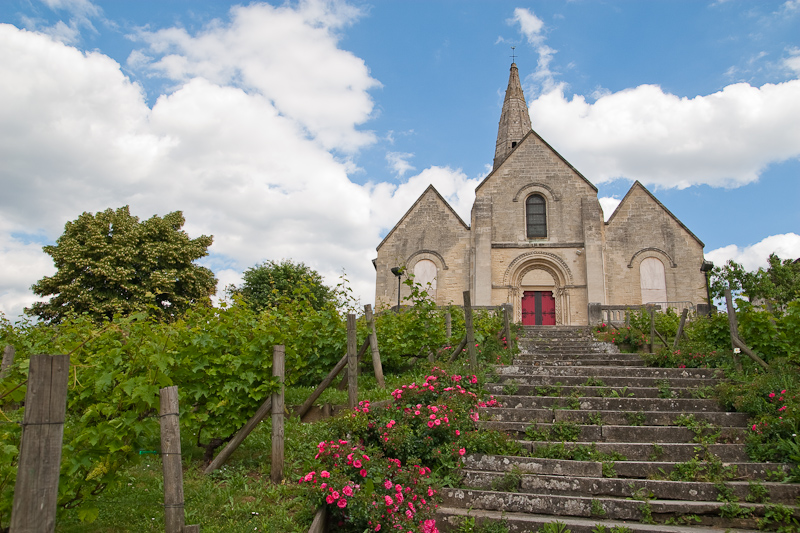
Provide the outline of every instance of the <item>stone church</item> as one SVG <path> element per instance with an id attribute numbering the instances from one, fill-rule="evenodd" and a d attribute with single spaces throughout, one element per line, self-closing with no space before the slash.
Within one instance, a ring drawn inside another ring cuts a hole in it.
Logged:
<path id="1" fill-rule="evenodd" d="M 398 266 L 404 280 L 410 272 L 421 285 L 431 284 L 428 292 L 438 305 L 461 304 L 463 291 L 470 290 L 473 306 L 513 305 L 515 321 L 533 325 L 586 325 L 589 320 L 588 304 L 615 305 L 639 305 L 644 303 L 697 304 L 706 302 L 705 276 L 700 269 L 704 259 L 702 242 L 639 182 L 635 182 L 606 223 L 594 185 L 533 130 L 516 65 L 512 64 L 499 124 L 493 169 L 478 186 L 468 225 L 432 186 L 428 187 L 377 247 L 376 270 L 376 307 L 380 309 L 398 304 Z M 407 298 L 410 289 L 404 284 L 399 287 L 401 300 Z"/>

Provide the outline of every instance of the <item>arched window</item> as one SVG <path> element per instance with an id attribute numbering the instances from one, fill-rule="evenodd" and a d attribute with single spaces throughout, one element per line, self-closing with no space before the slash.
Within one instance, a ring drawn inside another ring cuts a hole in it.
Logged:
<path id="1" fill-rule="evenodd" d="M 547 230 L 546 207 L 545 200 L 540 194 L 533 194 L 526 199 L 526 211 L 527 239 L 547 237 Z"/>
<path id="2" fill-rule="evenodd" d="M 667 298 L 665 274 L 665 269 L 663 264 L 658 258 L 652 257 L 648 257 L 643 260 L 640 265 L 640 283 L 642 299 L 643 304 L 651 303 L 666 302 Z"/>

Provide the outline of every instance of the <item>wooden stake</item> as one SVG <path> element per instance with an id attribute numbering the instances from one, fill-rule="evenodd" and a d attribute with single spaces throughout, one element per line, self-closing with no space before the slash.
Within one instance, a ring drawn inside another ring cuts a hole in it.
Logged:
<path id="1" fill-rule="evenodd" d="M 357 339 L 356 318 L 354 314 L 350 313 L 347 317 L 347 345 L 348 367 L 348 405 L 350 409 L 354 409 L 357 404 L 357 368 L 358 364 L 357 351 Z"/>
<path id="2" fill-rule="evenodd" d="M 47 533 L 55 531 L 55 524 L 59 476 L 68 385 L 69 355 L 33 355 L 30 360 L 29 372 L 23 419 L 18 471 L 14 490 L 10 528 L 11 533 Z"/>
<path id="3" fill-rule="evenodd" d="M 370 330 L 369 337 L 369 342 L 372 355 L 373 367 L 378 387 L 381 389 L 385 389 L 385 381 L 382 368 L 382 364 L 379 351 L 376 331 L 376 327 L 371 304 L 367 304 L 364 306 L 367 325 Z"/>
<path id="4" fill-rule="evenodd" d="M 470 370 L 474 373 L 477 369 L 477 356 L 475 348 L 472 311 L 470 295 L 470 291 L 463 291 L 466 334 L 469 357 Z"/>
<path id="5" fill-rule="evenodd" d="M 337 364 L 320 384 L 317 388 L 295 412 L 295 415 L 301 418 L 308 412 L 314 403 L 324 391 L 333 381 L 336 377 L 345 367 L 348 363 L 348 356 L 344 355 Z"/>
<path id="6" fill-rule="evenodd" d="M 741 361 L 739 356 L 735 350 L 738 346 L 736 346 L 735 339 L 738 339 L 738 325 L 735 311 L 733 305 L 733 301 L 730 289 L 726 287 L 725 294 L 726 302 L 729 326 L 729 332 L 731 339 L 731 344 L 733 351 L 733 358 L 737 371 L 741 371 L 742 369 Z"/>
<path id="7" fill-rule="evenodd" d="M 164 500 L 166 533 L 181 533 L 184 526 L 184 494 L 183 489 L 179 417 L 178 386 L 173 386 L 160 389 L 160 416 L 162 467 L 164 479 Z"/>
<path id="8" fill-rule="evenodd" d="M 651 354 L 654 353 L 655 333 L 656 333 L 655 326 L 655 307 L 651 305 L 650 310 L 650 344 L 649 351 Z"/>
<path id="9" fill-rule="evenodd" d="M 510 327 L 510 316 L 509 309 L 508 305 L 503 305 L 504 334 L 508 351 L 509 350 L 512 350 L 512 343 Z"/>
<path id="10" fill-rule="evenodd" d="M 10 367 L 13 363 L 15 355 L 15 350 L 12 345 L 6 345 L 3 352 L 2 363 L 0 363 L 0 380 L 2 380 L 8 372 Z"/>
<path id="11" fill-rule="evenodd" d="M 272 395 L 272 447 L 271 470 L 271 482 L 278 484 L 283 480 L 284 460 L 284 391 L 285 357 L 285 347 L 282 345 L 276 345 L 273 349 L 273 377 L 277 378 L 279 384 L 279 390 Z"/>
<path id="12" fill-rule="evenodd" d="M 679 325 L 673 345 L 673 350 L 677 349 L 678 344 L 681 336 L 683 332 L 688 313 L 688 308 L 684 308 L 681 315 L 681 319 Z"/>
<path id="13" fill-rule="evenodd" d="M 450 311 L 445 312 L 445 319 L 446 337 L 449 342 L 451 335 L 452 337 L 452 315 Z"/>

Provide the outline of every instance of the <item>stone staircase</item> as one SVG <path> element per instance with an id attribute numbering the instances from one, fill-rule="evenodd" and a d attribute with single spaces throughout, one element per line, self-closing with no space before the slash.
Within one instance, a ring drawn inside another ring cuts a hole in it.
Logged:
<path id="1" fill-rule="evenodd" d="M 776 482 L 783 479 L 790 465 L 750 462 L 743 448 L 749 419 L 743 414 L 723 412 L 710 394 L 722 376 L 708 369 L 666 369 L 645 367 L 637 354 L 620 354 L 615 346 L 595 341 L 588 327 L 527 327 L 519 342 L 521 352 L 511 365 L 496 368 L 497 381 L 487 386 L 500 404 L 482 411 L 481 426 L 502 430 L 517 438 L 526 452 L 520 456 L 468 455 L 463 460 L 461 488 L 445 489 L 437 522 L 441 531 L 456 531 L 465 523 L 504 522 L 509 532 L 536 532 L 543 524 L 558 520 L 574 533 L 754 531 L 766 514 L 771 529 L 788 525 L 778 511 L 800 517 L 797 506 L 800 485 Z"/>

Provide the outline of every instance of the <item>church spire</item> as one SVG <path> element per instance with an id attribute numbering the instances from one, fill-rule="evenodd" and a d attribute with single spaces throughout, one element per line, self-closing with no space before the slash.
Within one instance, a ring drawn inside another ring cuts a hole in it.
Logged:
<path id="1" fill-rule="evenodd" d="M 522 89 L 516 64 L 511 63 L 509 80 L 499 124 L 493 168 L 495 170 L 521 139 L 532 129 L 527 106 Z"/>

